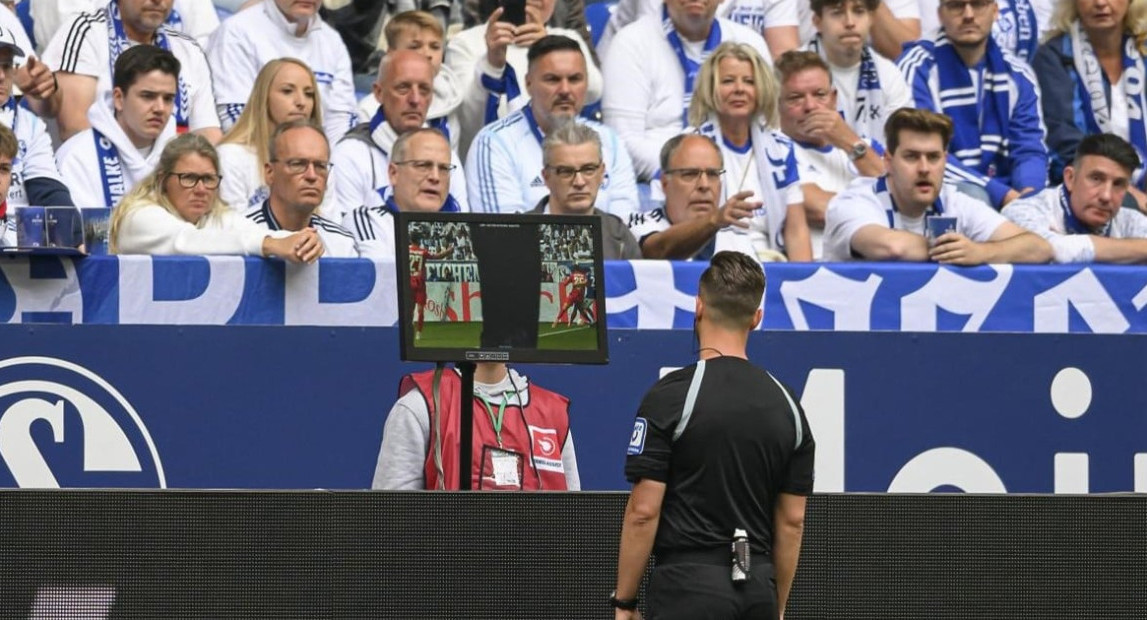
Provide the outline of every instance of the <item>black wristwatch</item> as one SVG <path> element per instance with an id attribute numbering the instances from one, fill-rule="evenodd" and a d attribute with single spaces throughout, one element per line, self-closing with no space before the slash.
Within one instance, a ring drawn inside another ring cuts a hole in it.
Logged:
<path id="1" fill-rule="evenodd" d="M 850 161 L 855 162 L 865 157 L 868 151 L 868 144 L 862 140 L 859 140 L 851 146 L 847 153 Z"/>
<path id="2" fill-rule="evenodd" d="M 618 599 L 616 596 L 616 590 L 611 593 L 609 601 L 611 606 L 614 608 L 630 611 L 636 610 L 638 606 L 638 601 L 637 597 L 628 600 Z"/>

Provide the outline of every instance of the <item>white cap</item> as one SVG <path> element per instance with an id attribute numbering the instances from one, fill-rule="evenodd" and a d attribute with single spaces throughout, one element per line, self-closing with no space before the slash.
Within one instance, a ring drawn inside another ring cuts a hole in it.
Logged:
<path id="1" fill-rule="evenodd" d="M 11 48 L 13 51 L 13 58 L 22 58 L 26 57 L 24 50 L 20 48 L 16 41 L 15 33 L 10 29 L 0 27 L 0 48 Z"/>

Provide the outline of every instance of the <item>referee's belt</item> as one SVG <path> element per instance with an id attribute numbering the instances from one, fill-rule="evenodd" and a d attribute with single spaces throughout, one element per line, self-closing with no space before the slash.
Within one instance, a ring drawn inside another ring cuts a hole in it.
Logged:
<path id="1" fill-rule="evenodd" d="M 724 547 L 719 549 L 709 550 L 695 550 L 658 553 L 656 557 L 656 565 L 689 564 L 700 564 L 730 567 L 732 560 L 730 547 Z M 750 567 L 756 567 L 771 563 L 770 554 L 752 551 L 750 559 Z"/>

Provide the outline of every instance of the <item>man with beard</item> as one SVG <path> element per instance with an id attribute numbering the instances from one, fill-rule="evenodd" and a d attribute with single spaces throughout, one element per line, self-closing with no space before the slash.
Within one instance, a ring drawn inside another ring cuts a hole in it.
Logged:
<path id="1" fill-rule="evenodd" d="M 858 179 L 829 203 L 826 218 L 824 251 L 825 261 L 869 260 L 926 261 L 962 265 L 976 265 L 988 263 L 1045 263 L 1053 258 L 1052 248 L 1046 241 L 1010 222 L 979 200 L 958 192 L 954 186 L 943 184 L 948 142 L 952 138 L 953 124 L 947 117 L 929 111 L 903 108 L 891 115 L 886 128 L 887 152 L 884 157 L 888 168 L 887 175 L 874 179 Z M 930 240 L 927 235 L 928 216 L 955 218 L 955 229 Z"/>
<path id="2" fill-rule="evenodd" d="M 468 195 L 475 197 L 474 211 L 509 213 L 527 211 L 548 193 L 542 174 L 543 164 L 542 141 L 559 125 L 571 121 L 579 115 L 585 103 L 588 82 L 586 57 L 577 41 L 563 35 L 547 35 L 533 44 L 527 53 L 528 69 L 525 80 L 529 103 L 521 109 L 487 126 L 477 135 L 469 152 L 466 166 Z M 628 153 L 614 130 L 595 122 L 585 121 L 600 135 L 606 167 L 606 180 L 598 195 L 596 207 L 625 219 L 639 207 L 632 163 Z"/>

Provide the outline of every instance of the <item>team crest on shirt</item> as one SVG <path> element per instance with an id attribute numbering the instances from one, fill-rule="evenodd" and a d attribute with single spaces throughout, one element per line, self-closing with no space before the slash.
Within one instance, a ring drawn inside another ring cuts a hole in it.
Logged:
<path id="1" fill-rule="evenodd" d="M 647 422 L 645 418 L 637 417 L 634 426 L 628 446 L 627 455 L 639 455 L 643 453 L 647 430 Z"/>
<path id="2" fill-rule="evenodd" d="M 564 473 L 561 458 L 561 447 L 556 429 L 528 426 L 531 438 L 532 453 L 534 458 L 534 462 L 538 470 Z"/>

